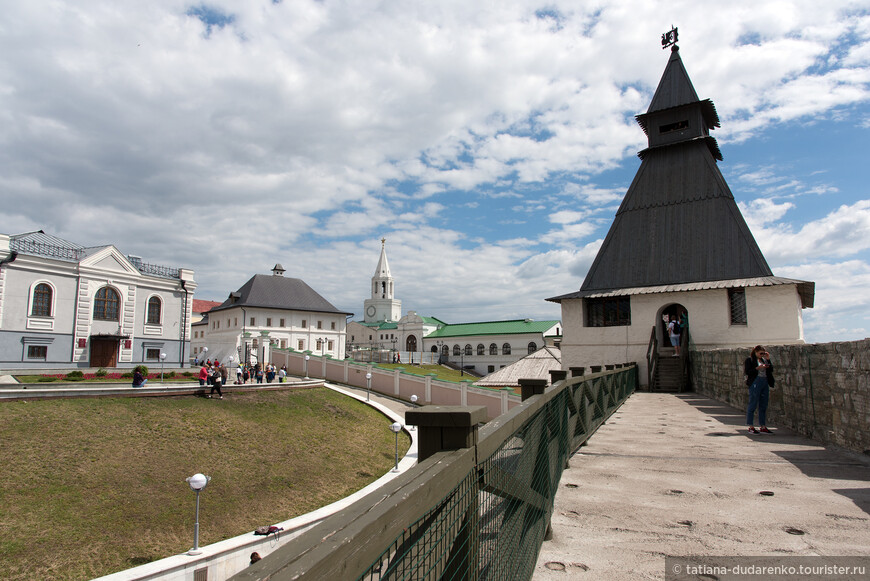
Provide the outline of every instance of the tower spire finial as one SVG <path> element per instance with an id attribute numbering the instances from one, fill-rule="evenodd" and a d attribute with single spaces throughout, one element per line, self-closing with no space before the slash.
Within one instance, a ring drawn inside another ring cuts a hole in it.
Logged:
<path id="1" fill-rule="evenodd" d="M 665 33 L 663 33 L 661 39 L 662 49 L 666 48 L 673 45 L 672 51 L 679 50 L 676 44 L 678 40 L 678 29 L 672 25 L 671 30 Z"/>
<path id="2" fill-rule="evenodd" d="M 386 241 L 385 237 L 382 237 L 381 241 L 382 243 L 382 248 L 385 247 L 385 239 Z"/>

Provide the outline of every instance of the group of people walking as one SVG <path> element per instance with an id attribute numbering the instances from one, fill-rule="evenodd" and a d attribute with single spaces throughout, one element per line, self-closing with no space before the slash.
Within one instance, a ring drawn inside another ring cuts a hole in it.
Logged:
<path id="1" fill-rule="evenodd" d="M 287 374 L 286 365 L 279 368 L 269 362 L 262 368 L 260 364 L 250 365 L 240 364 L 236 368 L 236 384 L 241 385 L 250 383 L 272 383 L 277 376 L 279 383 L 283 383 Z M 213 362 L 209 360 L 202 364 L 199 374 L 200 386 L 210 385 L 211 389 L 208 398 L 212 397 L 216 392 L 219 399 L 223 399 L 221 387 L 227 384 L 229 373 L 227 367 L 218 361 Z"/>

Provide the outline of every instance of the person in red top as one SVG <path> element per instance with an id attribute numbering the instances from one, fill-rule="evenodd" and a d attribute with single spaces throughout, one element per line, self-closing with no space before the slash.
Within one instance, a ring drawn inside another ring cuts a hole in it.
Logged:
<path id="1" fill-rule="evenodd" d="M 199 378 L 200 386 L 205 386 L 208 378 L 208 370 L 206 365 L 203 365 L 200 370 L 199 374 Z"/>

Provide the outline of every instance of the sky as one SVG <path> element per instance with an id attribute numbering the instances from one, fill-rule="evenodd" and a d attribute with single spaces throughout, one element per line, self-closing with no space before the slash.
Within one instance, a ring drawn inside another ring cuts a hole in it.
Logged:
<path id="1" fill-rule="evenodd" d="M 195 270 L 197 298 L 222 301 L 253 275 L 281 264 L 339 308 L 361 316 L 384 237 L 397 297 L 410 310 L 451 323 L 521 318 L 560 319 L 560 307 L 544 299 L 578 290 L 640 163 L 636 155 L 647 143 L 633 116 L 645 112 L 670 55 L 661 46 L 661 34 L 678 26 L 680 55 L 700 98 L 714 101 L 722 126 L 714 132 L 724 156 L 720 169 L 775 275 L 816 282 L 815 308 L 803 311 L 805 334 L 810 343 L 870 337 L 870 190 L 865 179 L 870 131 L 870 1 L 734 0 L 728 2 L 607 0 L 538 2 L 525 0 L 408 2 L 282 0 L 216 1 L 0 0 L 0 232 L 12 234 L 38 230 L 84 245 L 111 244 L 148 262 Z"/>

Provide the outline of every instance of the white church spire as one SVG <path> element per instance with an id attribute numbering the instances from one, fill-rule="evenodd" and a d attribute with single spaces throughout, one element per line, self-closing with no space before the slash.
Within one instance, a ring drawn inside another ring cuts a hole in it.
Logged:
<path id="1" fill-rule="evenodd" d="M 381 238 L 382 247 L 379 260 L 376 268 L 375 273 L 373 278 L 385 278 L 392 279 L 389 267 L 385 250 L 385 244 L 386 238 Z"/>
<path id="2" fill-rule="evenodd" d="M 371 285 L 371 298 L 364 301 L 365 315 L 365 322 L 396 321 L 401 317 L 401 301 L 394 299 L 394 282 L 387 259 L 385 247 L 386 238 L 381 239 L 382 246 L 380 255 Z"/>

